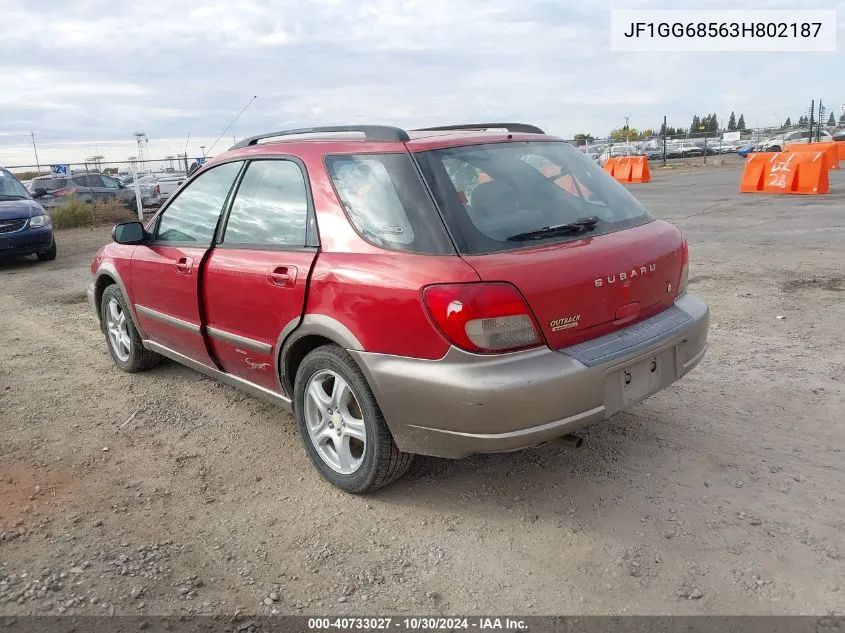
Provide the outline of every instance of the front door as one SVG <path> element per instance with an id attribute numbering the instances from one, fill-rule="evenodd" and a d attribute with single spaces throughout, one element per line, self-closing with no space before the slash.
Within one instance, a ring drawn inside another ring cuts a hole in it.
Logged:
<path id="1" fill-rule="evenodd" d="M 199 299 L 199 277 L 203 261 L 209 250 L 220 216 L 243 164 L 239 161 L 217 166 L 199 176 L 176 196 L 157 217 L 151 229 L 153 236 L 150 243 L 136 247 L 131 260 L 131 292 L 140 324 L 147 338 L 187 357 L 212 367 L 214 363 L 209 355 L 202 335 Z"/>
<path id="2" fill-rule="evenodd" d="M 238 187 L 229 212 L 204 271 L 203 294 L 208 340 L 218 361 L 227 372 L 275 392 L 280 392 L 275 356 L 278 339 L 285 326 L 295 324 L 303 312 L 308 276 L 317 251 L 315 237 L 307 228 L 311 225 L 305 174 L 297 162 L 285 158 L 250 161 Z"/>

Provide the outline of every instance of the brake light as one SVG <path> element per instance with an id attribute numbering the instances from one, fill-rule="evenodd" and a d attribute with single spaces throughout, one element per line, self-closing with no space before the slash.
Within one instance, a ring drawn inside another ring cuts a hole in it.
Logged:
<path id="1" fill-rule="evenodd" d="M 154 195 L 160 195 L 160 186 L 157 184 L 154 189 L 153 191 Z"/>
<path id="2" fill-rule="evenodd" d="M 439 284 L 426 287 L 423 291 L 424 303 L 433 321 L 442 334 L 453 344 L 465 350 L 477 353 L 495 353 L 535 347 L 541 344 L 542 337 L 529 308 L 524 299 L 515 287 L 507 283 L 472 283 L 468 284 Z"/>
<path id="3" fill-rule="evenodd" d="M 682 239 L 682 268 L 680 280 L 678 286 L 678 290 L 677 295 L 679 296 L 688 290 L 687 289 L 689 278 L 689 253 L 687 239 Z"/>
<path id="4" fill-rule="evenodd" d="M 55 197 L 59 197 L 64 196 L 73 195 L 77 194 L 80 190 L 79 188 L 69 187 L 64 187 L 66 188 L 61 188 L 52 192 L 51 195 Z"/>

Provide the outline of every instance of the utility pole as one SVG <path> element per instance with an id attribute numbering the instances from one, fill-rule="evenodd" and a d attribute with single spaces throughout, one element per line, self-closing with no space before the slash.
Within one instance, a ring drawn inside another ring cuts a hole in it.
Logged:
<path id="1" fill-rule="evenodd" d="M 40 175 L 40 165 L 38 157 L 36 145 L 35 140 L 34 132 L 31 131 L 31 135 L 34 152 L 36 161 L 37 169 Z"/>
<path id="2" fill-rule="evenodd" d="M 812 142 L 812 136 L 815 123 L 814 115 L 815 113 L 815 101 L 811 99 L 811 105 L 809 113 L 809 124 L 810 136 L 808 140 Z"/>
<path id="3" fill-rule="evenodd" d="M 816 136 L 816 142 L 820 142 L 820 137 L 821 127 L 824 120 L 825 110 L 822 103 L 821 98 L 819 101 L 818 118 Z M 811 130 L 811 142 L 812 140 L 812 128 Z"/>

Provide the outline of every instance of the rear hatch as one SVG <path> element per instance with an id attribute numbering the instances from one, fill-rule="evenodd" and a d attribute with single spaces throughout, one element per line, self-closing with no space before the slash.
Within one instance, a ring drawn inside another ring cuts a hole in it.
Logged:
<path id="1" fill-rule="evenodd" d="M 452 147 L 417 153 L 417 158 L 461 256 L 476 270 L 483 281 L 511 283 L 520 291 L 530 307 L 549 346 L 556 349 L 600 336 L 655 314 L 671 306 L 676 298 L 683 265 L 683 239 L 676 227 L 653 218 L 628 191 L 572 146 L 560 141 L 541 140 Z"/>
<path id="2" fill-rule="evenodd" d="M 594 338 L 653 315 L 671 306 L 676 296 L 682 268 L 682 237 L 675 227 L 660 221 L 653 221 L 643 225 L 595 237 L 530 249 L 523 249 L 487 255 L 463 256 L 484 281 L 506 281 L 517 287 L 528 303 L 550 347 L 556 349 Z"/>

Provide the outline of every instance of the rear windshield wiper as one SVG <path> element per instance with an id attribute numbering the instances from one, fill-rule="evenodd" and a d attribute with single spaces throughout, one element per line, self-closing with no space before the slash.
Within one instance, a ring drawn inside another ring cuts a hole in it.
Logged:
<path id="1" fill-rule="evenodd" d="M 575 233 L 593 230 L 599 221 L 598 217 L 593 216 L 579 219 L 571 223 L 553 226 L 549 226 L 534 230 L 513 235 L 506 238 L 507 241 L 525 241 Z"/>

